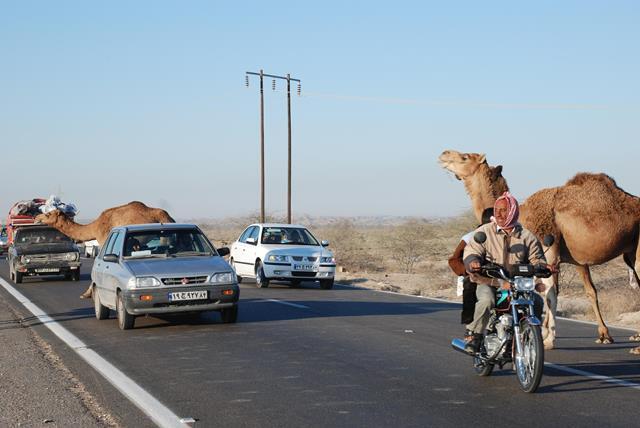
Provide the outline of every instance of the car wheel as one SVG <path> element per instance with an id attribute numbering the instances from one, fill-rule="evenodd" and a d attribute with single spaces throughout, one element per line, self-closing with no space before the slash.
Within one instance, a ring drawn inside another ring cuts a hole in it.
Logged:
<path id="1" fill-rule="evenodd" d="M 221 310 L 221 318 L 223 323 L 234 323 L 237 321 L 238 311 L 238 306 L 236 305 L 230 308 L 226 308 Z"/>
<path id="2" fill-rule="evenodd" d="M 19 284 L 23 282 L 23 273 L 21 272 L 15 271 L 14 274 L 14 280 L 16 284 Z"/>
<path id="3" fill-rule="evenodd" d="M 298 279 L 294 279 L 296 280 L 291 280 L 291 286 L 297 288 L 301 287 L 301 283 L 302 281 Z"/>
<path id="4" fill-rule="evenodd" d="M 79 281 L 80 279 L 80 271 L 79 269 L 74 271 L 71 274 L 71 280 L 74 281 Z"/>
<path id="5" fill-rule="evenodd" d="M 238 275 L 236 269 L 235 264 L 233 259 L 231 258 L 229 261 L 229 263 L 232 268 L 236 274 L 238 284 L 242 282 L 242 277 Z"/>
<path id="6" fill-rule="evenodd" d="M 332 289 L 334 284 L 334 279 L 332 278 L 333 279 L 320 280 L 320 285 L 322 289 Z"/>
<path id="7" fill-rule="evenodd" d="M 267 288 L 269 285 L 269 280 L 265 277 L 263 266 L 261 262 L 258 262 L 256 266 L 256 286 L 259 288 Z"/>
<path id="8" fill-rule="evenodd" d="M 118 325 L 121 330 L 125 330 L 133 328 L 135 320 L 135 316 L 129 314 L 126 310 L 121 292 L 118 292 L 116 303 L 116 311 L 117 313 Z"/>
<path id="9" fill-rule="evenodd" d="M 98 320 L 103 320 L 109 318 L 109 309 L 101 303 L 98 293 L 95 286 L 93 286 L 92 294 L 94 302 L 95 315 Z"/>

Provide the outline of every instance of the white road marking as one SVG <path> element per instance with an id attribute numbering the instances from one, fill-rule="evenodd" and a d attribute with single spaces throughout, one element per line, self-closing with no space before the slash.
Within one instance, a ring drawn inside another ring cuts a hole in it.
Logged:
<path id="1" fill-rule="evenodd" d="M 0 277 L 0 284 L 19 302 L 29 311 L 46 327 L 50 330 L 72 349 L 86 362 L 97 371 L 110 383 L 160 427 L 188 427 L 189 425 L 182 423 L 180 418 L 126 375 L 102 357 L 69 331 L 63 327 L 6 281 Z"/>
<path id="2" fill-rule="evenodd" d="M 310 307 L 285 301 L 274 299 L 266 299 L 261 301 L 265 302 L 269 302 L 276 303 L 301 309 L 310 309 Z"/>
<path id="3" fill-rule="evenodd" d="M 545 366 L 551 367 L 551 368 L 566 372 L 573 374 L 578 375 L 597 380 L 618 385 L 624 387 L 640 390 L 640 384 L 597 374 L 569 367 L 551 363 L 545 362 Z"/>

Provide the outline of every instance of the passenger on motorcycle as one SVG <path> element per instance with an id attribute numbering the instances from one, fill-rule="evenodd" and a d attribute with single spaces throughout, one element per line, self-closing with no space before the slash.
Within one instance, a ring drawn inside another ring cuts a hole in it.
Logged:
<path id="1" fill-rule="evenodd" d="M 472 336 L 466 338 L 465 350 L 469 352 L 477 352 L 480 347 L 485 329 L 489 320 L 491 311 L 495 305 L 496 289 L 502 287 L 509 288 L 509 283 L 501 284 L 502 280 L 486 277 L 479 274 L 480 266 L 486 262 L 500 264 L 508 271 L 510 266 L 516 264 L 527 263 L 536 265 L 543 264 L 553 271 L 552 267 L 547 264 L 541 245 L 535 235 L 518 223 L 519 211 L 518 201 L 508 192 L 506 192 L 495 201 L 493 221 L 480 227 L 475 232 L 484 232 L 487 238 L 483 245 L 471 239 L 464 251 L 464 263 L 470 280 L 478 284 L 476 290 L 477 302 L 475 306 L 473 321 L 467 325 L 467 329 L 472 332 Z M 535 297 L 534 304 L 535 315 L 540 319 L 542 312 L 543 300 L 539 295 L 534 293 Z M 536 291 L 543 291 L 545 287 L 541 284 L 536 284 Z"/>

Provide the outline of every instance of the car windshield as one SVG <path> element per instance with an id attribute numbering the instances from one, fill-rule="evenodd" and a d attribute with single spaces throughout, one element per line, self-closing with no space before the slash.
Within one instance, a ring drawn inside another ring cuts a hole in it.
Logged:
<path id="1" fill-rule="evenodd" d="M 26 229 L 22 228 L 17 231 L 15 240 L 17 244 L 46 244 L 65 243 L 72 242 L 70 238 L 57 230 L 53 229 Z"/>
<path id="2" fill-rule="evenodd" d="M 214 250 L 202 233 L 196 229 L 170 229 L 168 230 L 156 230 L 131 232 L 126 235 L 123 254 L 124 257 L 144 257 L 167 256 L 177 257 L 186 256 L 209 256 L 215 254 Z"/>
<path id="3" fill-rule="evenodd" d="M 274 244 L 297 245 L 310 245 L 315 246 L 319 245 L 317 241 L 309 231 L 304 228 L 282 227 L 265 227 L 262 233 L 261 244 Z"/>

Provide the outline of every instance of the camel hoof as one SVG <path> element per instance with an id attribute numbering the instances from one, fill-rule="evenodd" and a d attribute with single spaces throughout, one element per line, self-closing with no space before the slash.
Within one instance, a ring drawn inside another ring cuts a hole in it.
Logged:
<path id="1" fill-rule="evenodd" d="M 80 295 L 80 298 L 83 299 L 89 299 L 93 296 L 92 295 L 91 293 L 84 293 Z"/>
<path id="2" fill-rule="evenodd" d="M 549 329 L 545 327 L 543 327 L 542 330 L 542 337 L 543 341 L 546 340 L 549 335 Z"/>
<path id="3" fill-rule="evenodd" d="M 610 344 L 614 343 L 614 341 L 612 337 L 606 337 L 602 336 L 595 341 L 595 343 L 602 344 Z"/>
<path id="4" fill-rule="evenodd" d="M 640 347 L 634 347 L 636 348 L 632 348 L 629 352 L 631 354 L 636 355 L 640 355 Z"/>
<path id="5" fill-rule="evenodd" d="M 636 342 L 640 341 L 640 333 L 637 333 L 629 337 L 630 342 L 631 341 L 635 341 Z"/>
<path id="6" fill-rule="evenodd" d="M 554 349 L 555 346 L 554 341 L 550 340 L 552 341 L 545 341 L 543 342 L 545 351 L 546 350 L 550 350 Z"/>

